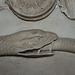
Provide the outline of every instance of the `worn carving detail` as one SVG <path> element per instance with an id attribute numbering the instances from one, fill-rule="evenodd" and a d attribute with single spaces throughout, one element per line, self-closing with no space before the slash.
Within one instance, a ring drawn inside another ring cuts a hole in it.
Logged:
<path id="1" fill-rule="evenodd" d="M 9 9 L 8 8 L 7 6 L 0 6 L 0 11 L 5 10 Z"/>
<path id="2" fill-rule="evenodd" d="M 5 36 L 1 36 L 0 39 L 0 55 L 16 55 L 31 56 L 39 56 L 48 55 L 46 54 L 45 53 L 43 54 L 40 53 L 43 47 L 50 44 L 58 38 L 56 34 L 52 32 L 49 32 L 38 29 L 34 29 L 30 30 L 27 30 L 19 32 L 9 35 Z M 36 52 L 31 53 L 33 54 L 29 54 L 28 51 L 30 52 L 31 51 L 38 51 Z M 49 55 L 53 55 L 53 53 L 49 53 L 47 54 Z M 50 50 L 48 51 L 50 52 Z M 27 51 L 27 55 L 26 53 Z"/>
<path id="3" fill-rule="evenodd" d="M 43 19 L 49 15 L 54 9 L 56 5 L 58 5 L 62 13 L 63 13 L 70 19 L 75 20 L 75 0 L 5 0 L 5 2 L 16 16 L 23 20 L 30 21 L 35 21 Z M 0 6 L 0 11 L 5 9 L 9 9 L 8 8 L 7 6 Z"/>
<path id="4" fill-rule="evenodd" d="M 6 2 L 12 11 L 20 18 L 27 20 L 38 20 L 43 18 L 50 14 L 54 8 L 56 4 L 56 0 L 6 0 Z"/>
<path id="5" fill-rule="evenodd" d="M 0 39 L 0 55 L 18 55 L 30 57 L 36 57 L 45 56 L 49 56 L 53 55 L 52 51 L 62 51 L 75 52 L 75 39 L 67 38 L 58 38 L 58 37 L 55 33 L 41 30 L 39 29 L 34 29 L 30 30 L 27 30 L 14 33 L 10 35 L 5 36 L 1 36 Z"/>
<path id="6" fill-rule="evenodd" d="M 0 11 L 4 9 L 5 8 L 0 6 Z"/>
<path id="7" fill-rule="evenodd" d="M 67 17 L 71 19 L 75 19 L 75 0 L 59 0 L 59 5 L 61 12 L 63 12 Z"/>

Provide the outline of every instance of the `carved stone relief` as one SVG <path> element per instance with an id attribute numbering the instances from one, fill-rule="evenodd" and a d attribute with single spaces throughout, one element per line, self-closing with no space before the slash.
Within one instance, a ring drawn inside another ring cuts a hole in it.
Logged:
<path id="1" fill-rule="evenodd" d="M 75 21 L 68 20 L 68 19 L 64 17 L 64 16 L 61 12 L 60 13 L 58 8 L 56 8 L 52 14 L 47 18 L 41 21 L 33 22 L 29 22 L 23 21 L 19 19 L 9 10 L 2 10 L 6 8 L 2 7 L 1 6 L 0 17 L 0 35 L 5 35 L 7 36 L 0 36 L 0 75 L 34 75 L 68 75 L 75 75 L 75 56 L 75 39 L 71 39 L 74 38 L 75 38 Z M 42 57 L 44 58 L 24 58 L 26 57 Z M 36 30 L 36 29 L 40 29 L 47 30 L 49 31 Z M 35 28 L 35 30 L 27 30 L 28 28 L 33 29 Z M 32 33 L 35 31 L 37 32 L 36 35 Z M 70 37 L 68 38 L 59 38 L 61 37 Z M 45 33 L 49 32 L 49 36 Z M 20 16 L 21 19 L 21 17 L 25 19 L 25 17 Z M 55 34 L 57 33 L 60 37 L 59 37 Z M 24 56 L 22 57 L 15 57 L 17 56 Z M 6 35 L 6 34 L 10 34 L 12 35 Z M 64 52 L 59 52 L 61 51 L 66 51 Z M 25 31 L 21 31 L 22 30 L 26 30 Z M 50 37 L 54 37 L 52 39 Z M 53 40 L 51 42 L 50 39 Z M 14 32 L 16 32 L 18 33 L 13 33 Z M 44 57 L 46 56 L 48 56 L 49 57 Z M 52 11 L 54 9 L 53 7 Z M 20 31 L 20 32 L 18 32 L 16 31 Z M 39 17 L 40 18 L 43 16 Z M 32 50 L 27 50 L 30 49 Z M 73 53 L 68 53 L 71 52 Z M 2 58 L 1 56 L 2 54 Z M 18 16 L 19 18 L 19 15 Z M 53 32 L 50 32 L 51 31 Z M 29 33 L 26 33 L 27 32 Z M 56 33 L 53 33 L 54 32 Z M 34 37 L 31 37 L 32 36 Z M 41 37 L 42 36 L 44 37 Z M 32 38 L 29 38 L 30 37 Z M 34 49 L 35 48 L 37 49 Z"/>
<path id="2" fill-rule="evenodd" d="M 18 16 L 20 18 L 24 20 L 38 20 L 42 19 L 46 17 L 52 12 L 55 7 L 56 3 L 56 0 L 6 0 L 6 2 L 11 10 L 12 10 L 14 14 Z"/>
<path id="3" fill-rule="evenodd" d="M 70 19 L 74 20 L 75 18 L 75 12 L 74 14 L 75 10 L 75 0 L 5 0 L 6 3 L 12 11 L 16 16 L 23 20 L 32 21 L 40 20 L 48 16 L 54 9 L 56 5 L 58 5 L 62 13 L 63 13 Z M 0 5 L 0 10 L 7 9 L 7 7 L 1 7 Z"/>
<path id="4" fill-rule="evenodd" d="M 55 33 L 41 30 L 39 29 L 34 29 L 30 30 L 26 30 L 14 33 L 10 35 L 5 36 L 1 36 L 0 39 L 0 55 L 8 55 L 6 56 L 11 55 L 18 55 L 28 57 L 37 57 L 46 56 L 50 56 L 54 54 L 52 51 L 62 51 L 71 52 L 75 52 L 75 39 L 67 38 L 58 38 L 58 37 Z"/>
<path id="5" fill-rule="evenodd" d="M 75 39 L 63 38 L 58 38 L 58 37 L 55 33 L 41 30 L 39 29 L 33 29 L 31 30 L 27 30 L 19 32 L 9 35 L 5 36 L 1 36 L 0 39 L 0 51 L 1 49 L 0 55 L 16 55 L 36 57 L 43 56 L 48 56 L 53 55 L 52 51 L 51 50 L 57 51 L 56 50 L 64 51 L 75 52 Z M 14 14 L 15 14 L 20 18 L 26 20 L 38 20 L 43 18 L 48 15 L 50 13 L 51 9 L 53 10 L 56 4 L 56 0 L 30 0 L 32 1 L 28 0 L 6 0 L 6 2 L 11 10 L 12 10 Z M 59 6 L 61 9 L 61 11 L 68 11 L 66 12 L 68 13 L 64 12 L 69 18 L 73 19 L 74 15 L 73 6 L 70 7 L 70 4 L 73 5 L 74 0 L 72 0 L 72 4 L 68 2 L 70 1 L 67 0 L 59 0 L 58 3 L 59 1 Z M 5 8 L 0 7 L 0 10 L 2 10 Z M 45 15 L 48 11 L 49 13 L 46 15 Z M 45 16 L 43 16 L 44 14 Z"/>
<path id="6" fill-rule="evenodd" d="M 59 0 L 59 6 L 62 13 L 64 13 L 67 17 L 71 19 L 75 19 L 75 0 Z"/>

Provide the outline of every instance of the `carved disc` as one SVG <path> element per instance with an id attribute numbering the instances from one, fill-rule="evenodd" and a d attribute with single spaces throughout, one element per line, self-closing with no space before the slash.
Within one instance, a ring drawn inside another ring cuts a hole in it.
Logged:
<path id="1" fill-rule="evenodd" d="M 19 17 L 26 20 L 38 20 L 43 18 L 47 16 L 51 13 L 54 8 L 56 4 L 56 0 L 6 0 L 6 1 L 8 5 L 15 14 Z"/>

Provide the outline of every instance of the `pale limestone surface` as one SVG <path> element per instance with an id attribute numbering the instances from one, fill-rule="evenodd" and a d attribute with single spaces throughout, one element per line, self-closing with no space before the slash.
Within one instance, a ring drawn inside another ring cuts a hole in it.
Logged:
<path id="1" fill-rule="evenodd" d="M 15 57 L 0 57 L 0 75 L 75 75 L 75 54 L 63 52 L 55 52 L 55 55 L 51 57 L 37 58 L 31 58 Z M 66 16 L 62 14 L 58 8 L 58 6 L 48 17 L 42 20 L 34 22 L 30 22 L 24 21 L 16 17 L 10 10 L 6 10 L 0 11 L 0 35 L 5 35 L 13 33 L 18 31 L 30 29 L 41 29 L 51 31 L 57 33 L 59 37 L 62 37 L 75 38 L 75 21 L 69 20 Z"/>

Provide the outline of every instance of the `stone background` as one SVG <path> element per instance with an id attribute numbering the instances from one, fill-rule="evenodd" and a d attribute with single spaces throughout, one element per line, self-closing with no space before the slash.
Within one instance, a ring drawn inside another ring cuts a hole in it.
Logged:
<path id="1" fill-rule="evenodd" d="M 71 53 L 63 52 L 55 52 L 55 55 L 51 57 L 35 58 L 31 58 L 15 57 L 0 57 L 0 75 L 75 75 L 75 54 Z M 75 21 L 71 20 L 68 19 L 65 15 L 61 13 L 58 7 L 56 7 L 54 11 L 46 18 L 42 20 L 34 22 L 32 22 L 24 21 L 16 17 L 11 11 L 12 10 L 6 10 L 0 11 L 0 36 L 5 35 L 7 35 L 18 31 L 30 29 L 41 29 L 54 32 L 58 34 L 59 38 L 60 37 L 75 38 Z M 0 0 L 0 4 L 0 5 L 4 4 L 2 3 L 1 2 L 5 0 Z"/>

